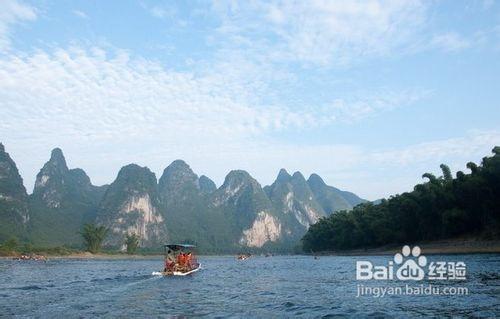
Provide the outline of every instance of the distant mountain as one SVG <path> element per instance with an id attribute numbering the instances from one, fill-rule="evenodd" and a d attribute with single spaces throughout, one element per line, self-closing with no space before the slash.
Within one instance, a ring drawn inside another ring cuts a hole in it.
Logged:
<path id="1" fill-rule="evenodd" d="M 130 164 L 121 168 L 116 179 L 109 187 L 106 191 L 100 203 L 97 215 L 97 223 L 105 226 L 109 228 L 110 232 L 105 244 L 110 246 L 123 248 L 125 236 L 128 234 L 134 233 L 140 237 L 140 243 L 142 247 L 150 247 L 159 246 L 165 242 L 167 238 L 166 224 L 164 218 L 161 213 L 161 207 L 156 178 L 154 174 L 146 167 L 141 167 L 135 164 Z"/>
<path id="2" fill-rule="evenodd" d="M 286 234 L 297 240 L 305 233 L 308 227 L 318 221 L 320 217 L 325 216 L 325 212 L 316 200 L 304 177 L 300 172 L 295 172 L 292 177 L 285 169 L 281 169 L 274 183 L 265 188 L 266 193 L 272 202 L 274 207 L 280 214 L 286 228 Z"/>
<path id="3" fill-rule="evenodd" d="M 239 244 L 243 246 L 254 247 L 262 247 L 268 242 L 275 242 L 281 239 L 282 233 L 282 226 L 271 202 L 263 190 L 260 184 L 245 171 L 241 170 L 233 170 L 227 175 L 223 184 L 213 195 L 211 200 L 212 208 L 222 210 L 232 230 L 234 240 Z"/>
<path id="4" fill-rule="evenodd" d="M 90 179 L 82 169 L 68 169 L 64 155 L 59 148 L 55 148 L 52 152 L 49 160 L 41 169 L 37 176 L 33 193 L 29 196 L 30 212 L 31 216 L 29 226 L 30 237 L 32 241 L 42 245 L 79 245 L 82 241 L 79 232 L 83 224 L 94 219 L 98 204 L 107 186 L 98 187 L 91 184 Z"/>
<path id="5" fill-rule="evenodd" d="M 125 236 L 131 233 L 139 234 L 141 247 L 158 249 L 165 241 L 195 243 L 202 252 L 220 253 L 253 250 L 288 250 L 293 248 L 311 225 L 315 223 L 322 217 L 339 210 L 348 210 L 364 200 L 354 194 L 329 186 L 316 174 L 311 175 L 307 181 L 299 171 L 291 175 L 284 169 L 280 171 L 274 183 L 264 188 L 244 170 L 236 170 L 229 172 L 219 189 L 211 179 L 203 175 L 199 177 L 183 160 L 176 160 L 166 167 L 158 182 L 154 173 L 147 168 L 132 164 L 122 167 L 113 183 L 99 187 L 93 185 L 85 172 L 80 168 L 69 169 L 62 151 L 58 147 L 53 150 L 49 159 L 37 174 L 33 194 L 27 195 L 15 164 L 0 143 L 0 241 L 13 237 L 41 246 L 65 245 L 79 247 L 83 244 L 79 233 L 85 223 L 96 223 L 110 228 L 105 245 L 123 249 Z"/>
<path id="6" fill-rule="evenodd" d="M 194 193 L 196 194 L 200 194 L 200 186 L 198 177 L 184 161 L 180 160 L 176 160 L 169 165 L 164 171 L 159 181 L 159 190 L 165 201 L 174 201 L 188 197 Z"/>
<path id="7" fill-rule="evenodd" d="M 214 252 L 228 244 L 215 239 L 227 230 L 222 215 L 216 211 L 209 210 L 209 197 L 216 189 L 215 184 L 207 177 L 203 176 L 199 178 L 183 160 L 176 160 L 169 165 L 164 171 L 159 180 L 158 188 L 163 210 L 170 239 L 175 242 L 187 242 L 196 243 L 201 250 Z"/>
<path id="8" fill-rule="evenodd" d="M 307 182 L 310 188 L 314 194 L 316 199 L 326 213 L 329 215 L 337 211 L 346 210 L 350 210 L 358 204 L 366 202 L 366 200 L 362 199 L 356 195 L 352 193 L 340 190 L 334 187 L 326 185 L 326 184 L 320 176 L 316 174 L 312 174 L 309 178 Z"/>
<path id="9" fill-rule="evenodd" d="M 23 185 L 23 181 L 14 162 L 6 152 L 4 146 L 0 142 L 0 241 L 8 240 L 11 237 L 22 238 L 26 235 L 25 230 L 30 217 L 28 211 L 28 196 Z"/>
<path id="10" fill-rule="evenodd" d="M 216 185 L 211 179 L 204 175 L 201 175 L 199 179 L 199 181 L 200 191 L 204 194 L 210 194 L 214 192 L 217 189 Z"/>

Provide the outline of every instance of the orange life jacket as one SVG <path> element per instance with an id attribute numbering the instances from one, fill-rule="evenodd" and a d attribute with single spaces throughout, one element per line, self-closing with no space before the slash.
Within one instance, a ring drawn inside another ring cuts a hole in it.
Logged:
<path id="1" fill-rule="evenodd" d="M 186 256 L 182 253 L 180 253 L 177 258 L 177 261 L 179 265 L 183 266 L 185 264 L 186 260 Z"/>

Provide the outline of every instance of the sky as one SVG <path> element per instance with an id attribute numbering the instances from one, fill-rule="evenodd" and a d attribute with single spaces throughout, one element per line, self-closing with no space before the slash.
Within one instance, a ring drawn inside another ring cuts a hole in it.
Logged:
<path id="1" fill-rule="evenodd" d="M 164 168 L 175 159 L 184 159 L 198 175 L 207 175 L 220 186 L 229 170 L 245 169 L 263 185 L 272 184 L 280 168 L 302 172 L 306 178 L 312 173 L 318 173 L 329 184 L 372 200 L 411 190 L 425 172 L 440 174 L 439 164 L 447 163 L 453 171 L 464 170 L 468 161 L 480 162 L 500 140 L 500 3 L 495 1 L 384 1 L 380 0 L 352 1 L 115 1 L 38 1 L 0 0 L 0 140 L 17 165 L 30 193 L 37 174 L 55 146 L 62 149 L 70 168 L 80 167 L 86 171 L 94 184 L 112 183 L 122 166 L 133 163 L 149 167 L 159 178 Z"/>

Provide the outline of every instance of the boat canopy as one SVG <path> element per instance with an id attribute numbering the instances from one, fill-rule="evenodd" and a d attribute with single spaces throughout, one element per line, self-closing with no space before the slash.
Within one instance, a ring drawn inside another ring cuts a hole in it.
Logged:
<path id="1" fill-rule="evenodd" d="M 195 245 L 187 244 L 168 244 L 164 245 L 164 249 L 169 248 L 174 251 L 186 249 L 191 249 L 196 247 Z"/>

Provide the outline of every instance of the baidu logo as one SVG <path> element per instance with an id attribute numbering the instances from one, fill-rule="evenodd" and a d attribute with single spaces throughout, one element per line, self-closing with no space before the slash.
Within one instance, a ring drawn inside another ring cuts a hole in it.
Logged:
<path id="1" fill-rule="evenodd" d="M 427 273 L 427 279 L 436 280 L 442 279 L 461 280 L 465 280 L 466 266 L 464 262 L 432 262 L 429 264 L 427 258 L 423 255 L 419 246 L 412 247 L 405 245 L 400 252 L 396 253 L 393 258 L 385 265 L 375 265 L 369 261 L 356 261 L 356 280 L 386 280 L 419 281 L 425 279 Z"/>
<path id="2" fill-rule="evenodd" d="M 398 269 L 396 273 L 397 279 L 402 280 L 422 280 L 425 276 L 425 272 L 423 268 L 427 265 L 427 260 L 425 256 L 421 255 L 421 250 L 417 245 L 412 249 L 407 245 L 402 248 L 402 253 L 395 254 L 394 258 L 394 262 L 399 265 L 402 265 Z"/>

